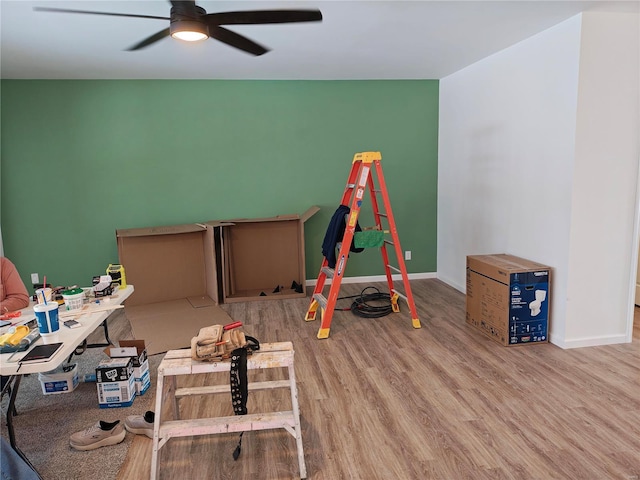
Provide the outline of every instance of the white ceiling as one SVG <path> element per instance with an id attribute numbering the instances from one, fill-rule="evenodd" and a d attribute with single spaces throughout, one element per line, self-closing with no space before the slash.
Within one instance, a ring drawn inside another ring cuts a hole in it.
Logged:
<path id="1" fill-rule="evenodd" d="M 188 45 L 168 37 L 138 52 L 124 50 L 169 25 L 169 21 L 92 15 L 34 12 L 36 6 L 160 16 L 169 17 L 170 4 L 167 0 L 101 1 L 0 0 L 1 38 L 0 75 L 7 79 L 375 79 L 438 79 L 550 27 L 585 10 L 638 10 L 639 0 L 575 1 L 455 1 L 314 1 L 246 0 L 224 1 L 201 0 L 196 3 L 209 13 L 240 10 L 295 8 L 320 8 L 324 17 L 321 23 L 233 26 L 227 27 L 271 49 L 266 55 L 255 57 L 211 39 Z"/>

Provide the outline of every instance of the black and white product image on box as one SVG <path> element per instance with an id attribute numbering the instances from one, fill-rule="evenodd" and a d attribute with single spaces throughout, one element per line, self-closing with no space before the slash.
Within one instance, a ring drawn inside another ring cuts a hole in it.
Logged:
<path id="1" fill-rule="evenodd" d="M 540 342 L 546 341 L 548 336 L 549 300 L 549 270 L 515 273 L 510 274 L 510 296 L 509 321 L 509 344 Z"/>

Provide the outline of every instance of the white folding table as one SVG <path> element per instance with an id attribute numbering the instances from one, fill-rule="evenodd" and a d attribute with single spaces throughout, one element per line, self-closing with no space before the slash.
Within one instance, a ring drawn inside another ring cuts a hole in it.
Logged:
<path id="1" fill-rule="evenodd" d="M 86 303 L 81 310 L 65 311 L 64 306 L 60 306 L 60 329 L 51 335 L 39 338 L 30 348 L 23 352 L 0 354 L 0 375 L 9 377 L 2 392 L 3 394 L 11 388 L 11 393 L 6 415 L 7 425 L 11 447 L 33 468 L 31 464 L 24 454 L 16 445 L 13 423 L 13 417 L 15 413 L 15 402 L 21 379 L 23 375 L 47 372 L 54 370 L 72 356 L 76 351 L 77 347 L 85 343 L 88 336 L 103 323 L 106 341 L 110 342 L 108 335 L 107 319 L 134 291 L 133 285 L 128 285 L 123 289 L 116 289 L 112 296 L 98 299 L 101 303 Z M 62 347 L 47 362 L 21 364 L 20 360 L 36 345 L 58 343 L 63 343 Z M 21 316 L 15 319 L 14 325 L 25 324 L 34 319 L 33 304 L 21 311 Z M 63 326 L 62 321 L 73 317 L 80 323 L 80 327 L 71 329 Z M 3 327 L 3 331 L 9 327 Z"/>

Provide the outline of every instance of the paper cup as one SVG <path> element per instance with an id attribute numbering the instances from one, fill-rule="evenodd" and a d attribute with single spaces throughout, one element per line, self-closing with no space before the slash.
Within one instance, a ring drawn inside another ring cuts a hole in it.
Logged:
<path id="1" fill-rule="evenodd" d="M 36 293 L 37 302 L 40 304 L 44 304 L 45 302 L 45 297 L 47 302 L 50 302 L 52 298 L 52 289 L 50 288 L 40 288 L 42 289 L 37 289 L 35 293 Z"/>
<path id="2" fill-rule="evenodd" d="M 40 334 L 43 336 L 51 335 L 59 330 L 58 305 L 56 302 L 49 302 L 46 304 L 37 304 L 33 307 L 36 317 Z"/>

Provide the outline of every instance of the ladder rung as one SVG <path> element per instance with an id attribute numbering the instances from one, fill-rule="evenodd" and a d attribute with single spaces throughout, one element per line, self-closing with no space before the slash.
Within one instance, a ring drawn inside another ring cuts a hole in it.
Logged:
<path id="1" fill-rule="evenodd" d="M 320 293 L 317 293 L 313 295 L 314 300 L 316 300 L 320 305 L 323 309 L 327 309 L 326 308 L 328 301 L 326 297 Z"/>
<path id="2" fill-rule="evenodd" d="M 177 420 L 164 422 L 160 425 L 159 432 L 160 439 L 168 439 L 178 437 L 206 435 L 217 433 L 224 433 L 250 431 L 290 427 L 295 428 L 296 426 L 293 411 L 283 411 L 281 412 L 275 412 L 222 417 L 210 418 Z"/>
<path id="3" fill-rule="evenodd" d="M 386 239 L 384 239 L 384 243 L 389 245 L 393 245 L 395 244 L 391 241 Z"/>
<path id="4" fill-rule="evenodd" d="M 323 267 L 321 270 L 327 277 L 328 278 L 332 279 L 334 276 L 335 271 L 334 269 L 327 266 L 328 267 Z"/>
<path id="5" fill-rule="evenodd" d="M 394 266 L 393 266 L 389 264 L 388 266 L 387 264 L 387 267 L 393 270 L 398 273 L 402 273 L 402 271 Z"/>
<path id="6" fill-rule="evenodd" d="M 396 294 L 400 297 L 404 299 L 404 300 L 408 302 L 408 301 L 407 297 L 403 294 L 399 292 L 395 289 L 392 289 L 392 292 Z"/>
<path id="7" fill-rule="evenodd" d="M 214 386 L 186 387 L 176 389 L 174 395 L 177 398 L 188 396 L 213 394 L 230 392 L 230 385 L 212 385 Z M 261 390 L 283 388 L 290 388 L 291 384 L 290 380 L 273 380 L 275 381 L 255 382 L 248 383 L 248 391 Z"/>
<path id="8" fill-rule="evenodd" d="M 382 217 L 386 217 L 384 218 L 388 217 L 386 213 L 379 212 L 375 212 L 378 213 L 376 214 Z"/>
<path id="9" fill-rule="evenodd" d="M 354 183 L 349 183 L 351 184 L 347 184 L 346 187 L 348 189 L 352 189 L 356 186 L 355 185 Z"/>

